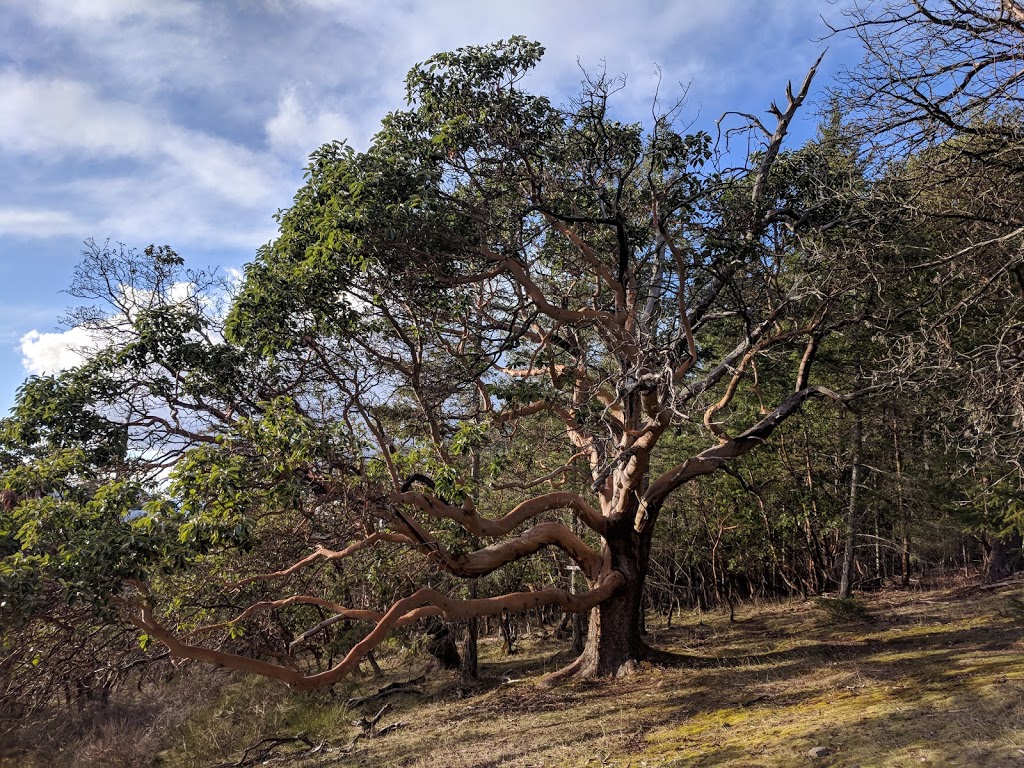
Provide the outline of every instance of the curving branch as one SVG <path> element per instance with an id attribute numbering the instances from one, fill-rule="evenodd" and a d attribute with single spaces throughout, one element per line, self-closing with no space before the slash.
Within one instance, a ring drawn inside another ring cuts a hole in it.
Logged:
<path id="1" fill-rule="evenodd" d="M 337 551 L 321 546 L 317 547 L 315 551 L 286 568 L 273 572 L 255 575 L 231 582 L 223 582 L 226 589 L 236 590 L 255 581 L 266 581 L 278 578 L 286 578 L 320 559 L 333 560 L 340 560 L 382 541 L 413 545 L 417 543 L 407 536 L 402 534 L 380 531 Z"/>
<path id="2" fill-rule="evenodd" d="M 738 436 L 702 452 L 673 467 L 651 483 L 641 502 L 633 528 L 638 532 L 642 532 L 653 522 L 653 518 L 670 493 L 695 478 L 712 473 L 721 467 L 729 460 L 743 455 L 764 442 L 781 423 L 798 411 L 807 400 L 813 397 L 822 397 L 840 402 L 847 402 L 868 393 L 869 389 L 843 395 L 821 386 L 809 386 L 788 396 L 770 413 Z"/>
<path id="3" fill-rule="evenodd" d="M 489 519 L 480 516 L 469 501 L 463 507 L 447 504 L 431 494 L 415 492 L 407 492 L 396 495 L 394 500 L 414 507 L 433 517 L 452 520 L 477 537 L 496 537 L 506 535 L 523 523 L 545 512 L 560 509 L 569 509 L 586 525 L 592 530 L 603 535 L 607 526 L 605 518 L 577 493 L 566 491 L 558 491 L 534 497 L 519 504 L 503 517 L 496 519 Z"/>
<path id="4" fill-rule="evenodd" d="M 327 609 L 350 619 L 368 621 L 379 621 L 383 614 L 374 611 L 357 609 L 350 609 L 327 599 L 310 595 L 294 595 L 289 597 L 276 600 L 266 600 L 252 604 L 235 617 L 225 621 L 198 627 L 183 635 L 181 639 L 186 639 L 196 635 L 226 629 L 243 621 L 262 611 L 269 611 L 296 605 L 312 605 Z"/>
<path id="5" fill-rule="evenodd" d="M 554 522 L 541 522 L 514 538 L 499 542 L 473 552 L 451 557 L 450 571 L 467 579 L 486 575 L 511 562 L 519 560 L 548 546 L 555 546 L 561 549 L 577 563 L 586 577 L 593 581 L 599 577 L 603 560 L 601 556 L 563 524 Z"/>
<path id="6" fill-rule="evenodd" d="M 615 335 L 618 329 L 611 313 L 600 310 L 584 308 L 573 310 L 562 308 L 551 303 L 537 284 L 530 276 L 525 265 L 516 258 L 499 254 L 486 247 L 481 247 L 480 251 L 482 255 L 501 266 L 510 274 L 512 278 L 526 293 L 538 312 L 558 321 L 574 324 L 596 321 Z"/>
<path id="7" fill-rule="evenodd" d="M 152 605 L 146 600 L 130 617 L 131 623 L 168 648 L 172 657 L 206 662 L 278 680 L 297 690 L 312 690 L 329 686 L 339 681 L 355 670 L 362 659 L 386 638 L 393 629 L 430 616 L 439 616 L 449 619 L 499 615 L 506 611 L 523 611 L 550 605 L 558 605 L 567 612 L 580 613 L 587 611 L 612 596 L 626 581 L 618 571 L 610 571 L 602 576 L 594 587 L 582 594 L 571 594 L 564 590 L 552 587 L 533 592 L 512 593 L 492 598 L 459 600 L 430 589 L 421 589 L 410 596 L 399 600 L 377 620 L 376 626 L 335 666 L 322 673 L 307 675 L 293 668 L 203 646 L 188 643 L 159 622 L 154 615 Z"/>
<path id="8" fill-rule="evenodd" d="M 614 277 L 609 269 L 603 263 L 591 247 L 584 241 L 581 236 L 553 214 L 546 211 L 542 211 L 547 221 L 559 232 L 571 241 L 602 280 L 615 294 L 615 305 L 617 313 L 623 311 L 626 306 L 626 291 L 622 281 Z M 614 219 L 605 222 L 615 224 Z"/>

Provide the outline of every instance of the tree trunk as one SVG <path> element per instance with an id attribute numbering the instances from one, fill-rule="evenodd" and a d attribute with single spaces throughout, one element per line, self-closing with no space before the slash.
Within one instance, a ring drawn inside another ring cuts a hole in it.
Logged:
<path id="1" fill-rule="evenodd" d="M 910 537 L 907 524 L 904 522 L 901 544 L 900 566 L 901 568 L 901 587 L 906 588 L 910 586 L 911 576 L 911 548 Z"/>
<path id="2" fill-rule="evenodd" d="M 839 598 L 849 598 L 852 594 L 852 578 L 854 567 L 854 551 L 855 527 L 857 514 L 858 492 L 860 481 L 860 456 L 862 448 L 862 441 L 861 418 L 859 414 L 854 415 L 852 463 L 850 485 L 842 568 L 839 592 Z"/>
<path id="3" fill-rule="evenodd" d="M 646 657 L 648 650 L 641 636 L 641 618 L 643 589 L 649 563 L 650 536 L 633 533 L 630 519 L 625 530 L 609 531 L 605 546 L 611 555 L 611 567 L 624 575 L 625 583 L 612 597 L 593 609 L 590 616 L 586 644 L 576 661 L 556 676 L 575 675 L 586 677 L 617 677 L 629 674 L 637 669 L 637 663 Z"/>
<path id="4" fill-rule="evenodd" d="M 462 651 L 460 663 L 460 682 L 465 685 L 473 684 L 479 680 L 478 667 L 478 640 L 479 618 L 471 617 L 465 621 L 463 636 Z M 470 582 L 469 589 L 469 598 L 474 600 L 477 596 L 477 583 L 475 579 Z"/>
<path id="5" fill-rule="evenodd" d="M 426 650 L 443 669 L 456 669 L 460 667 L 461 661 L 456 641 L 449 624 L 438 620 L 434 620 L 428 624 L 428 639 L 426 645 Z"/>
<path id="6" fill-rule="evenodd" d="M 995 582 L 1008 576 L 1015 570 L 1012 555 L 1021 548 L 1021 536 L 1012 536 L 1005 539 L 993 536 L 986 560 L 986 581 Z"/>

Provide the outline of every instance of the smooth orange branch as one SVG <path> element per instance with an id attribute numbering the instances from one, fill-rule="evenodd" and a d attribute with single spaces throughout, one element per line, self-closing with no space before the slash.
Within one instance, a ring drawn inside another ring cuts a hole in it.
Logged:
<path id="1" fill-rule="evenodd" d="M 605 407 L 607 412 L 619 425 L 624 427 L 625 417 L 625 412 L 622 405 L 615 394 L 604 389 L 599 389 L 593 393 L 593 397 Z"/>
<path id="2" fill-rule="evenodd" d="M 506 422 L 545 411 L 553 410 L 553 404 L 548 401 L 540 400 L 518 408 L 509 408 L 494 412 L 493 418 L 495 422 L 500 423 Z"/>
<path id="3" fill-rule="evenodd" d="M 506 611 L 525 611 L 549 605 L 558 605 L 567 612 L 580 613 L 587 611 L 611 597 L 625 582 L 619 571 L 608 571 L 589 592 L 574 594 L 552 587 L 534 592 L 519 592 L 492 598 L 460 600 L 429 589 L 422 589 L 410 596 L 397 601 L 378 621 L 375 627 L 332 669 L 313 675 L 305 675 L 292 668 L 202 646 L 192 645 L 179 638 L 155 619 L 151 605 L 143 605 L 138 614 L 130 617 L 133 624 L 167 647 L 173 657 L 201 661 L 278 680 L 298 690 L 312 690 L 329 686 L 339 681 L 357 668 L 360 661 L 395 628 L 429 616 L 439 616 L 450 619 L 498 615 Z"/>
<path id="4" fill-rule="evenodd" d="M 743 455 L 764 442 L 780 424 L 800 409 L 804 402 L 812 397 L 822 397 L 836 401 L 845 402 L 868 393 L 871 388 L 842 396 L 822 386 L 810 386 L 788 396 L 773 411 L 735 438 L 708 449 L 675 466 L 652 482 L 644 496 L 637 512 L 634 527 L 637 532 L 643 531 L 650 522 L 650 510 L 658 510 L 669 494 L 676 489 L 697 477 L 714 472 L 729 460 Z"/>
<path id="5" fill-rule="evenodd" d="M 811 365 L 813 364 L 817 351 L 820 340 L 820 336 L 812 334 L 808 341 L 800 363 L 797 376 L 794 390 L 799 391 L 807 386 L 809 378 Z"/>
<path id="6" fill-rule="evenodd" d="M 551 364 L 550 366 L 542 368 L 514 369 L 504 367 L 499 365 L 495 365 L 494 369 L 511 377 L 524 378 L 538 376 L 551 375 L 553 370 L 555 374 L 559 374 L 568 369 L 570 367 L 562 364 Z"/>
<path id="7" fill-rule="evenodd" d="M 579 494 L 566 491 L 560 491 L 537 496 L 521 503 L 503 517 L 496 519 L 480 517 L 472 506 L 463 507 L 447 504 L 431 494 L 412 492 L 400 493 L 394 498 L 398 502 L 411 505 L 434 517 L 453 520 L 478 537 L 493 537 L 504 536 L 523 523 L 545 512 L 560 509 L 569 509 L 588 527 L 603 536 L 606 531 L 607 521 Z"/>
<path id="8" fill-rule="evenodd" d="M 756 354 L 761 350 L 756 345 L 745 354 L 730 381 L 722 398 L 717 402 L 708 407 L 703 418 L 703 423 L 708 430 L 723 443 L 731 439 L 727 432 L 714 422 L 714 417 L 718 412 L 727 407 L 734 397 L 747 366 Z"/>
<path id="9" fill-rule="evenodd" d="M 573 558 L 589 578 L 595 578 L 600 566 L 600 557 L 567 527 L 559 523 L 541 523 L 512 539 L 471 553 L 455 555 L 436 538 L 408 516 L 395 508 L 390 524 L 406 531 L 416 541 L 415 548 L 429 558 L 442 570 L 462 578 L 472 578 L 487 575 L 508 563 L 522 558 L 548 546 L 557 546 Z M 467 515 L 476 517 L 471 505 L 465 508 L 455 507 L 441 502 L 434 497 L 420 494 L 426 503 L 421 508 L 435 518 L 447 518 L 461 522 Z M 472 522 L 463 526 L 472 531 Z"/>
<path id="10" fill-rule="evenodd" d="M 710 406 L 705 412 L 703 421 L 706 427 L 722 442 L 728 442 L 731 438 L 726 432 L 713 421 L 715 415 L 733 400 L 740 381 L 744 375 L 747 367 L 757 355 L 766 348 L 778 343 L 807 334 L 813 334 L 814 325 L 781 333 L 755 344 L 743 357 L 727 387 L 723 397 L 716 403 Z M 809 346 L 801 362 L 798 374 L 796 392 L 806 387 L 806 376 L 809 370 L 810 360 L 813 355 L 817 343 L 816 338 L 812 335 Z"/>
<path id="11" fill-rule="evenodd" d="M 555 546 L 561 549 L 579 565 L 584 575 L 592 581 L 598 579 L 602 563 L 601 556 L 563 524 L 555 522 L 541 522 L 514 538 L 499 542 L 476 551 L 452 557 L 452 572 L 465 578 L 484 576 L 511 562 L 519 560 L 548 546 Z"/>
<path id="12" fill-rule="evenodd" d="M 511 275 L 513 279 L 525 292 L 539 312 L 556 320 L 571 323 L 581 323 L 589 321 L 599 322 L 608 330 L 618 337 L 616 325 L 610 313 L 604 311 L 584 308 L 575 310 L 565 309 L 551 303 L 540 288 L 530 277 L 525 266 L 515 258 L 496 253 L 485 247 L 480 247 L 482 255 L 498 263 Z"/>
<path id="13" fill-rule="evenodd" d="M 697 359 L 697 349 L 688 313 L 689 309 L 685 296 L 685 283 L 688 267 L 681 253 L 677 252 L 672 240 L 663 234 L 676 263 L 680 282 L 677 295 L 677 299 L 679 310 L 679 319 L 687 344 L 688 358 L 675 368 L 673 375 L 674 380 L 680 380 L 693 367 Z"/>
<path id="14" fill-rule="evenodd" d="M 544 216 L 553 227 L 571 241 L 593 268 L 598 275 L 615 294 L 617 310 L 623 310 L 626 306 L 626 293 L 623 284 L 613 276 L 611 272 L 601 261 L 594 250 L 573 230 L 551 215 L 545 212 Z"/>
<path id="15" fill-rule="evenodd" d="M 288 577 L 320 559 L 335 560 L 344 558 L 382 541 L 413 545 L 417 543 L 403 534 L 387 532 L 377 532 L 364 539 L 353 543 L 341 550 L 337 551 L 321 546 L 317 547 L 315 551 L 288 567 L 278 571 L 250 576 L 234 582 L 224 582 L 225 588 L 234 590 L 254 582 Z"/>

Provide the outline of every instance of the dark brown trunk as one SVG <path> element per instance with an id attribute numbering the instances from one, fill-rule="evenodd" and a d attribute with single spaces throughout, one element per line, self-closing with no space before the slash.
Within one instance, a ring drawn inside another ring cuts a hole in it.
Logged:
<path id="1" fill-rule="evenodd" d="M 382 676 L 382 671 L 375 657 L 374 653 L 371 651 L 367 653 L 366 660 L 371 667 L 373 677 L 376 678 Z"/>
<path id="2" fill-rule="evenodd" d="M 476 616 L 466 620 L 463 633 L 462 652 L 460 663 L 460 682 L 465 685 L 469 685 L 478 681 L 478 642 L 479 620 Z M 469 598 L 474 600 L 477 596 L 477 583 L 474 579 L 469 586 Z"/>
<path id="3" fill-rule="evenodd" d="M 625 585 L 610 598 L 591 612 L 586 644 L 581 655 L 571 667 L 572 672 L 586 677 L 619 677 L 635 671 L 639 661 L 645 658 L 647 649 L 641 636 L 642 625 L 641 616 L 644 583 L 649 562 L 650 544 L 649 537 L 638 535 L 629 528 L 624 531 L 611 533 L 606 541 L 606 546 L 610 552 L 612 568 L 620 572 L 625 578 Z"/>
<path id="4" fill-rule="evenodd" d="M 907 525 L 904 522 L 904 532 L 902 538 L 902 543 L 900 560 L 901 568 L 901 583 L 902 587 L 906 588 L 910 586 L 911 575 L 911 559 L 910 538 Z"/>
<path id="5" fill-rule="evenodd" d="M 574 614 L 572 618 L 572 649 L 575 656 L 579 657 L 583 652 L 585 648 L 588 635 L 588 615 L 584 613 L 582 614 Z"/>
<path id="6" fill-rule="evenodd" d="M 1000 580 L 1011 574 L 1015 569 L 1012 555 L 1021 548 L 1021 536 L 1011 536 L 1006 538 L 993 537 L 991 543 L 986 560 L 986 579 L 991 582 Z"/>
<path id="7" fill-rule="evenodd" d="M 426 645 L 426 650 L 443 669 L 456 669 L 460 667 L 461 661 L 455 637 L 452 632 L 450 625 L 439 620 L 434 620 L 428 624 L 428 637 Z"/>

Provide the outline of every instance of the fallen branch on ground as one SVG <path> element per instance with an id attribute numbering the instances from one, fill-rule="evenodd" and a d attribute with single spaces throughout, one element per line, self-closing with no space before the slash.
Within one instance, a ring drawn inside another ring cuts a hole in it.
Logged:
<path id="1" fill-rule="evenodd" d="M 304 732 L 295 736 L 287 737 L 281 736 L 264 738 L 247 748 L 237 763 L 220 763 L 212 768 L 245 768 L 265 761 L 273 750 L 284 744 L 300 742 L 308 746 L 311 750 L 306 754 L 312 754 L 323 748 L 323 743 L 316 745 Z"/>
<path id="2" fill-rule="evenodd" d="M 346 707 L 353 708 L 359 706 L 373 700 L 401 693 L 415 693 L 423 696 L 423 692 L 418 686 L 425 682 L 426 676 L 421 676 L 412 680 L 392 683 L 379 689 L 376 693 L 367 696 L 350 698 L 346 703 Z"/>
<path id="3" fill-rule="evenodd" d="M 360 718 L 353 721 L 353 725 L 360 727 L 361 731 L 355 735 L 353 739 L 345 746 L 340 750 L 344 753 L 350 753 L 354 748 L 359 739 L 364 738 L 378 738 L 386 735 L 404 726 L 405 722 L 398 722 L 390 724 L 376 731 L 376 725 L 386 711 L 390 708 L 390 704 L 386 704 L 371 718 Z"/>

